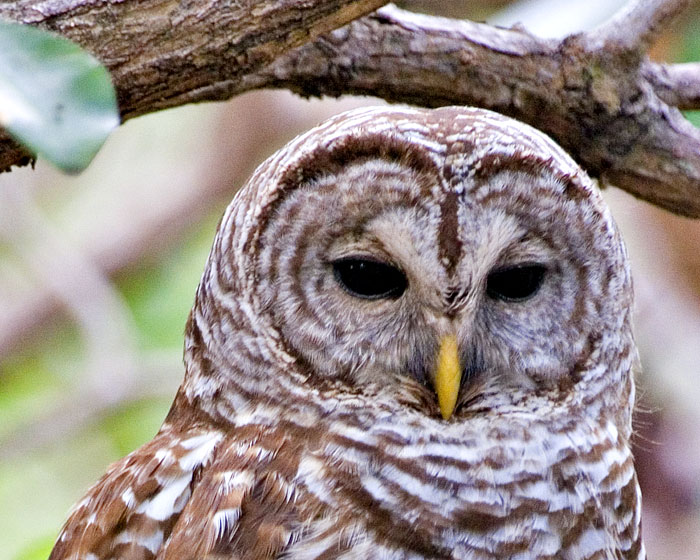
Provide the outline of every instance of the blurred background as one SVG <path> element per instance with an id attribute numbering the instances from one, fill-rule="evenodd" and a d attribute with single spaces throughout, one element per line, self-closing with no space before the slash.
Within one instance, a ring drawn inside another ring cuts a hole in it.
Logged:
<path id="1" fill-rule="evenodd" d="M 153 437 L 163 419 L 184 373 L 181 361 L 184 326 L 220 215 L 233 195 L 260 162 L 294 136 L 341 110 L 381 102 L 370 98 L 305 101 L 286 92 L 251 92 L 226 103 L 183 107 L 129 121 L 115 132 L 87 171 L 77 177 L 64 176 L 39 161 L 35 168 L 0 174 L 0 560 L 46 559 L 68 510 L 111 463 Z M 615 188 L 605 192 L 631 253 L 637 297 L 636 331 L 644 368 L 640 376 L 640 404 L 636 424 L 636 457 L 644 495 L 644 529 L 650 558 L 687 560 L 700 558 L 700 222 L 680 218 L 638 201 Z M 538 35 L 557 36 L 594 26 L 625 2 L 615 0 L 447 1 L 399 1 L 406 8 L 452 16 L 509 25 L 519 21 Z M 700 61 L 700 4 L 696 4 L 656 46 L 652 56 L 660 60 Z"/>

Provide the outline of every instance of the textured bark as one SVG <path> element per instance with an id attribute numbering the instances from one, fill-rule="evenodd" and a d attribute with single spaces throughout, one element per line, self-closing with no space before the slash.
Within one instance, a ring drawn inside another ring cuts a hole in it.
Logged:
<path id="1" fill-rule="evenodd" d="M 518 28 L 502 29 L 470 22 L 414 14 L 389 6 L 326 35 L 322 35 L 384 3 L 376 1 L 264 1 L 227 4 L 194 0 L 188 3 L 127 0 L 116 4 L 101 0 L 29 2 L 0 2 L 0 17 L 42 25 L 78 41 L 104 61 L 114 76 L 123 118 L 195 101 L 222 100 L 251 89 L 281 87 L 309 96 L 356 93 L 425 106 L 453 104 L 482 106 L 516 117 L 552 135 L 594 176 L 678 214 L 700 218 L 700 132 L 690 125 L 675 107 L 692 108 L 699 106 L 700 65 L 661 65 L 650 63 L 644 54 L 667 23 L 687 6 L 689 0 L 636 0 L 595 31 L 547 41 Z M 21 162 L 22 152 L 9 148 L 0 137 L 0 168 Z"/>

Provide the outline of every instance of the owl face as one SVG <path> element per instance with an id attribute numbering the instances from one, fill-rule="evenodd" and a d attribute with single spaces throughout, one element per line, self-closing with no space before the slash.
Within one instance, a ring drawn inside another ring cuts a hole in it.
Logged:
<path id="1" fill-rule="evenodd" d="M 420 113 L 420 118 L 385 109 L 387 126 L 373 135 L 360 127 L 362 142 L 352 130 L 327 142 L 316 142 L 305 155 L 283 169 L 278 178 L 281 187 L 264 211 L 257 240 L 255 271 L 257 300 L 290 355 L 303 365 L 312 380 L 345 385 L 349 391 L 421 391 L 434 397 L 421 399 L 427 414 L 438 415 L 434 394 L 451 390 L 454 402 L 443 417 L 467 413 L 470 407 L 482 406 L 488 394 L 509 395 L 516 399 L 542 388 L 577 382 L 593 347 L 603 334 L 628 328 L 622 320 L 632 300 L 622 244 L 610 216 L 584 173 L 545 137 L 523 125 L 511 131 L 509 121 L 486 112 L 450 109 Z M 452 389 L 442 389 L 440 358 L 449 345 L 457 375 Z"/>

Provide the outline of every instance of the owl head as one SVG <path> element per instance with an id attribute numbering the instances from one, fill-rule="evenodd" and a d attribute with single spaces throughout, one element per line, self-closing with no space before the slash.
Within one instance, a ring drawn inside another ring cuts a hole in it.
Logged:
<path id="1" fill-rule="evenodd" d="M 264 162 L 230 205 L 220 224 L 188 325 L 186 347 L 187 378 L 184 387 L 189 400 L 225 416 L 253 412 L 260 402 L 292 406 L 300 400 L 316 399 L 327 415 L 361 394 L 389 411 L 409 411 L 452 423 L 481 410 L 530 408 L 541 394 L 563 400 L 604 399 L 611 392 L 627 401 L 631 399 L 630 371 L 635 359 L 630 325 L 631 283 L 625 251 L 617 229 L 596 187 L 570 157 L 546 136 L 524 124 L 481 109 L 451 107 L 434 110 L 382 107 L 346 112 L 298 138 Z"/>

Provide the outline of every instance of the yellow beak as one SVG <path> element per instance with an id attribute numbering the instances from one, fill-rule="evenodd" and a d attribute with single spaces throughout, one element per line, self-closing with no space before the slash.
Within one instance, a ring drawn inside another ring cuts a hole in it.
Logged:
<path id="1" fill-rule="evenodd" d="M 441 413 L 444 419 L 449 419 L 453 412 L 456 404 L 460 386 L 461 376 L 461 369 L 459 360 L 457 340 L 455 335 L 450 334 L 444 336 L 441 341 L 438 354 L 436 375 L 435 376 L 435 388 Z"/>

